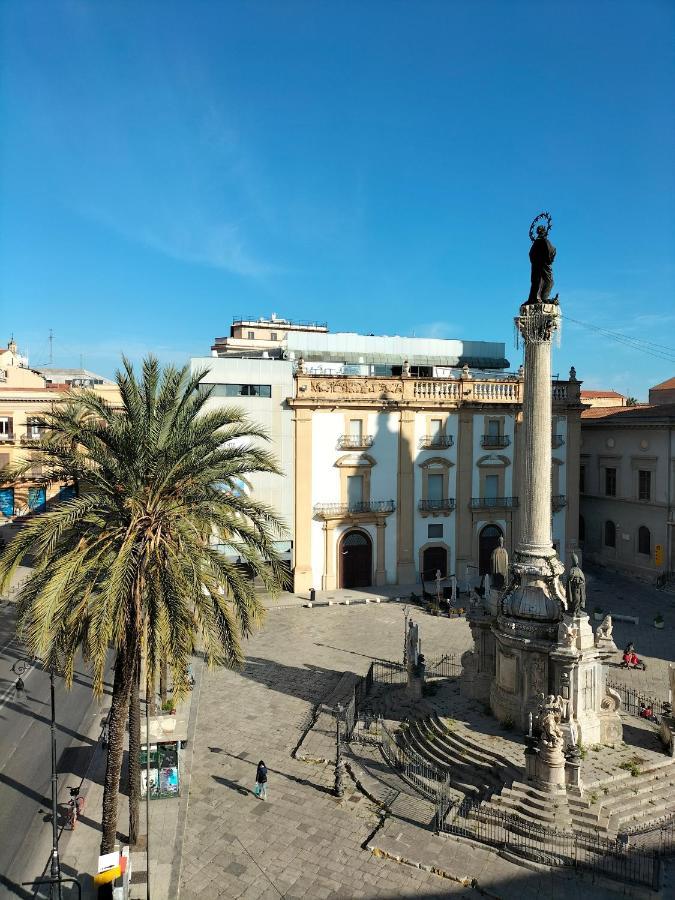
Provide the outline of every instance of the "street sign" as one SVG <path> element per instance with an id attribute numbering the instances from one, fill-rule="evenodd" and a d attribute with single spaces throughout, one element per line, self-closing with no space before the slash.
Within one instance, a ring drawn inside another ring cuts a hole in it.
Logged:
<path id="1" fill-rule="evenodd" d="M 655 562 L 657 566 L 662 566 L 664 562 L 664 558 L 663 545 L 659 544 L 655 544 Z"/>

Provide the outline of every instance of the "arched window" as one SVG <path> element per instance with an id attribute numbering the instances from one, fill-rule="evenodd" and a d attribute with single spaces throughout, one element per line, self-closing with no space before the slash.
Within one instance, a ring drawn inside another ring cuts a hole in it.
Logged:
<path id="1" fill-rule="evenodd" d="M 604 542 L 605 546 L 614 548 L 616 545 L 616 531 L 615 524 L 610 520 L 606 520 L 604 527 Z"/>
<path id="2" fill-rule="evenodd" d="M 585 521 L 582 515 L 579 516 L 578 531 L 578 538 L 580 542 L 585 541 Z"/>
<path id="3" fill-rule="evenodd" d="M 646 555 L 651 555 L 651 537 L 650 530 L 645 526 L 640 526 L 638 530 L 638 553 Z"/>

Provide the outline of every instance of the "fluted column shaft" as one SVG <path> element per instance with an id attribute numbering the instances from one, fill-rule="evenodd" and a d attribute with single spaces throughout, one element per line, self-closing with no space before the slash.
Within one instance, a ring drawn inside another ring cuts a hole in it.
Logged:
<path id="1" fill-rule="evenodd" d="M 522 433 L 524 462 L 520 504 L 521 510 L 521 535 L 518 550 L 526 554 L 550 556 L 553 552 L 551 529 L 551 435 L 552 413 L 551 374 L 551 336 L 557 325 L 558 309 L 550 304 L 534 304 L 529 306 L 523 306 L 517 323 L 525 344 L 523 415 L 523 428 Z"/>

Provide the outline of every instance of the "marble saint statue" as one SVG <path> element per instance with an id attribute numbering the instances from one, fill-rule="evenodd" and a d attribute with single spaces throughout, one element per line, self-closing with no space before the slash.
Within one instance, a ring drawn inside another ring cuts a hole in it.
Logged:
<path id="1" fill-rule="evenodd" d="M 508 553 L 504 546 L 504 538 L 500 535 L 498 546 L 493 550 L 490 561 L 490 570 L 494 587 L 501 589 L 505 587 L 508 579 L 509 563 Z"/>
<path id="2" fill-rule="evenodd" d="M 567 605 L 567 612 L 575 617 L 579 617 L 586 607 L 586 587 L 584 574 L 579 566 L 577 554 L 573 553 L 571 555 L 572 565 L 568 574 L 566 587 Z"/>
<path id="3" fill-rule="evenodd" d="M 527 303 L 548 302 L 553 285 L 552 264 L 555 258 L 556 249 L 547 238 L 547 229 L 541 225 L 536 228 L 536 238 L 533 242 L 529 252 L 529 256 L 531 264 L 531 288 Z"/>

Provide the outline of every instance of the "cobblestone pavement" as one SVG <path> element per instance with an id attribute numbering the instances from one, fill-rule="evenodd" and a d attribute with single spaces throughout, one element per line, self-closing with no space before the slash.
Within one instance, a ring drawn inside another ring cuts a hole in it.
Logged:
<path id="1" fill-rule="evenodd" d="M 401 659 L 403 640 L 403 603 L 313 609 L 289 608 L 270 611 L 264 629 L 246 642 L 247 663 L 243 670 L 205 673 L 201 692 L 182 856 L 180 900 L 198 897 L 267 898 L 448 897 L 475 893 L 470 887 L 424 870 L 375 857 L 362 848 L 379 823 L 378 809 L 349 782 L 342 802 L 331 796 L 334 772 L 331 764 L 309 764 L 291 756 L 310 723 L 313 706 L 331 693 L 344 671 L 364 674 L 373 658 Z M 616 625 L 617 645 L 630 638 L 650 663 L 647 674 L 615 669 L 617 679 L 664 695 L 666 661 L 673 653 L 674 598 L 643 586 L 604 578 L 589 574 L 589 608 L 600 599 L 609 611 L 633 611 L 640 606 L 641 623 L 637 626 Z M 471 857 L 478 861 L 478 848 L 448 844 L 446 872 L 477 875 L 490 896 L 505 898 L 552 897 L 567 896 L 609 896 L 607 888 L 574 881 L 568 874 L 532 873 L 492 854 L 472 873 Z M 472 644 L 465 620 L 436 618 L 414 611 L 427 659 L 445 652 L 462 652 Z M 252 794 L 256 764 L 262 757 L 270 771 L 269 801 L 258 801 Z M 666 617 L 667 627 L 659 633 L 649 623 L 658 610 Z"/>

